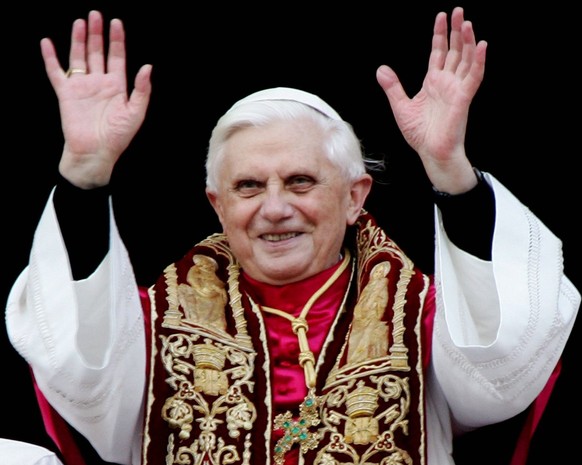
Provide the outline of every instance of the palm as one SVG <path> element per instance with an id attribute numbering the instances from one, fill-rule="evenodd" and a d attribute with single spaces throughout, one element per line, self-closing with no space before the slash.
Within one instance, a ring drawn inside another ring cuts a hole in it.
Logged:
<path id="1" fill-rule="evenodd" d="M 454 151 L 455 146 L 464 142 L 465 129 L 469 106 L 473 95 L 467 91 L 454 73 L 444 70 L 432 70 L 427 73 L 421 90 L 410 100 L 401 102 L 394 112 L 397 123 L 405 139 L 421 156 L 430 155 L 435 158 L 443 158 Z"/>
<path id="2" fill-rule="evenodd" d="M 85 76 L 76 76 L 64 82 L 62 87 L 58 90 L 61 118 L 64 136 L 70 151 L 80 154 L 95 153 L 120 155 L 130 142 L 141 122 L 141 116 L 128 105 L 125 83 L 120 81 L 116 76 L 90 74 Z"/>

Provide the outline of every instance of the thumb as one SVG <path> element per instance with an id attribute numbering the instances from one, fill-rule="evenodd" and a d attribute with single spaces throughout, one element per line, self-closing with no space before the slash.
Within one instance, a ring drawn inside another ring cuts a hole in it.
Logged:
<path id="1" fill-rule="evenodd" d="M 129 103 L 141 113 L 145 113 L 150 98 L 152 87 L 151 81 L 152 65 L 150 64 L 145 64 L 139 70 L 134 81 L 134 88 L 131 93 L 129 100 Z"/>
<path id="2" fill-rule="evenodd" d="M 394 108 L 403 100 L 408 100 L 408 97 L 396 73 L 388 65 L 381 65 L 377 70 L 376 75 L 377 81 L 384 91 L 389 101 L 390 105 Z"/>

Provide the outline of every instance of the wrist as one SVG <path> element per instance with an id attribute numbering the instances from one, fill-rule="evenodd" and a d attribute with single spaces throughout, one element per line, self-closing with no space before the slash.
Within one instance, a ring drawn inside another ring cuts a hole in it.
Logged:
<path id="1" fill-rule="evenodd" d="M 461 196 L 471 191 L 476 187 L 481 184 L 485 182 L 484 177 L 481 171 L 473 166 L 473 170 L 477 179 L 477 185 L 468 191 L 463 193 L 456 194 L 452 194 L 447 192 L 440 191 L 433 186 L 432 185 L 432 190 L 434 195 L 436 199 L 445 199 L 447 198 Z"/>

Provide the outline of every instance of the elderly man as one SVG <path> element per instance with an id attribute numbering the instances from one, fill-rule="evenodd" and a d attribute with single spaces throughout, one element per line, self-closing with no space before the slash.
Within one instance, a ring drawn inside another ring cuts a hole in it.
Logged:
<path id="1" fill-rule="evenodd" d="M 47 74 L 59 100 L 65 144 L 59 168 L 63 178 L 52 193 L 36 232 L 30 262 L 13 287 L 6 312 L 11 342 L 32 367 L 48 427 L 61 420 L 85 437 L 103 460 L 124 464 L 317 464 L 352 463 L 453 464 L 452 441 L 457 434 L 507 419 L 525 410 L 539 396 L 558 363 L 580 303 L 580 295 L 563 273 L 561 242 L 493 176 L 473 168 L 463 147 L 469 106 L 483 78 L 486 42 L 476 41 L 471 24 L 458 7 L 452 12 L 450 37 L 445 13 L 437 14 L 428 71 L 421 90 L 410 100 L 392 69 L 381 65 L 375 77 L 385 92 L 403 136 L 419 156 L 435 191 L 436 269 L 434 276 L 423 273 L 380 227 L 365 207 L 377 162 L 366 157 L 353 130 L 330 105 L 311 93 L 283 86 L 259 91 L 235 103 L 219 120 L 209 141 L 206 192 L 223 230 L 201 240 L 179 260 L 168 265 L 150 288 L 138 288 L 126 249 L 118 233 L 106 190 L 116 163 L 143 123 L 151 91 L 150 64 L 139 69 L 129 97 L 126 89 L 124 29 L 120 20 L 111 21 L 108 54 L 104 53 L 102 15 L 95 10 L 73 24 L 68 72 L 61 67 L 50 39 L 41 42 Z M 109 236 L 90 276 L 77 276 L 79 250 L 70 239 L 109 221 Z M 61 429 L 51 432 L 67 461 L 74 439 Z M 477 225 L 462 221 L 467 209 L 481 212 Z M 73 222 L 68 207 L 76 205 Z"/>

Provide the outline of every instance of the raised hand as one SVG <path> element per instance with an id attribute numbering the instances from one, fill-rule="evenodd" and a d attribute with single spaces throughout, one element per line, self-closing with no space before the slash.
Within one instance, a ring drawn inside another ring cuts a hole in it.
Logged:
<path id="1" fill-rule="evenodd" d="M 451 14 L 451 31 L 449 40 L 446 13 L 442 12 L 436 16 L 428 69 L 421 89 L 413 98 L 409 98 L 396 74 L 390 67 L 383 65 L 377 70 L 377 80 L 385 92 L 400 130 L 408 143 L 419 155 L 429 178 L 434 186 L 439 190 L 453 194 L 467 191 L 475 185 L 477 181 L 469 161 L 466 156 L 464 144 L 469 107 L 483 79 L 487 43 L 483 41 L 476 42 L 472 23 L 464 18 L 464 13 L 462 7 L 456 7 Z"/>
<path id="2" fill-rule="evenodd" d="M 113 19 L 110 24 L 108 53 L 105 57 L 102 14 L 97 11 L 90 11 L 87 20 L 77 18 L 72 27 L 68 72 L 60 65 L 53 42 L 47 38 L 41 39 L 41 49 L 47 75 L 58 98 L 62 128 L 65 141 L 59 168 L 61 174 L 73 184 L 86 189 L 102 186 L 108 183 L 115 164 L 143 123 L 151 94 L 151 64 L 142 65 L 135 78 L 134 88 L 128 97 L 126 69 L 125 33 L 121 20 Z"/>

